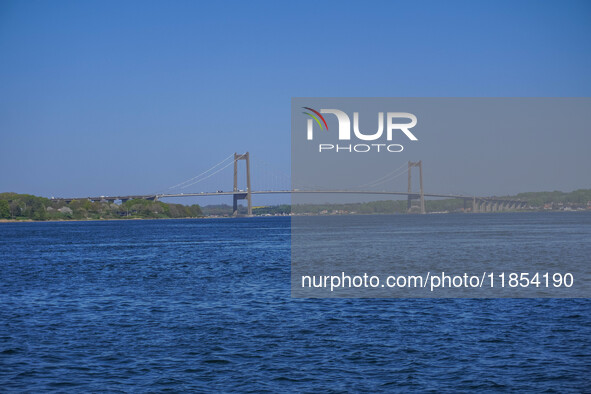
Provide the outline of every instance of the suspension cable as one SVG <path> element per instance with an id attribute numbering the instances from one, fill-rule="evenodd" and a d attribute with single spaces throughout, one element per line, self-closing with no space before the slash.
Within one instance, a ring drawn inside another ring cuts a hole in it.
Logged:
<path id="1" fill-rule="evenodd" d="M 179 188 L 183 189 L 189 186 L 191 186 L 198 183 L 203 181 L 218 173 L 228 167 L 233 164 L 237 160 L 233 160 L 231 161 L 223 167 L 205 177 L 197 180 L 191 183 L 185 185 Z"/>
<path id="2" fill-rule="evenodd" d="M 379 182 L 369 185 L 369 187 L 375 187 L 387 182 L 391 181 L 397 178 L 402 175 L 406 174 L 408 171 L 408 169 L 405 169 L 405 170 L 401 172 L 398 174 L 394 175 Z"/>
<path id="3" fill-rule="evenodd" d="M 407 165 L 407 163 L 404 163 L 399 167 L 383 176 L 362 185 L 357 186 L 359 187 L 363 187 L 370 186 L 370 187 L 375 183 L 377 183 L 386 178 L 387 178 L 396 173 Z M 402 172 L 402 174 L 406 172 L 408 170 L 406 170 Z M 397 177 L 401 174 L 397 174 L 396 177 Z"/>
<path id="4" fill-rule="evenodd" d="M 231 154 L 231 155 L 227 157 L 220 162 L 215 165 L 207 170 L 185 181 L 173 186 L 169 187 L 168 189 L 173 189 L 183 185 L 196 179 L 206 174 L 219 166 L 226 161 L 234 156 L 234 154 Z M 233 162 L 234 161 L 230 162 L 233 163 Z"/>

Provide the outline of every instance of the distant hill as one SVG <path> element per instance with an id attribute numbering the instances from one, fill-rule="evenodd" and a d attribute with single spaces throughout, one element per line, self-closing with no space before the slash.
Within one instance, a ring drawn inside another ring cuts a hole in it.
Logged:
<path id="1" fill-rule="evenodd" d="M 591 189 L 580 189 L 570 192 L 553 191 L 551 192 L 532 192 L 520 193 L 513 197 L 528 201 L 530 205 L 536 206 L 540 206 L 544 204 L 553 203 L 587 204 L 591 199 Z"/>
<path id="2" fill-rule="evenodd" d="M 218 204 L 216 205 L 212 205 L 202 206 L 202 210 L 205 216 L 230 216 L 233 214 L 233 210 L 232 206 L 225 204 Z M 239 206 L 238 210 L 240 214 L 247 214 L 246 208 Z"/>

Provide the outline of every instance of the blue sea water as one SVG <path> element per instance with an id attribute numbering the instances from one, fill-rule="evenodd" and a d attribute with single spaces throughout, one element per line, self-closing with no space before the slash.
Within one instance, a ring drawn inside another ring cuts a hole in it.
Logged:
<path id="1" fill-rule="evenodd" d="M 591 301 L 580 299 L 290 299 L 290 218 L 247 218 L 241 219 L 163 220 L 0 224 L 0 391 L 242 391 L 246 392 L 311 391 L 544 391 L 548 390 L 582 392 L 591 390 Z M 552 213 L 576 222 L 587 229 L 590 224 L 588 213 Z M 456 223 L 462 216 L 448 215 Z"/>

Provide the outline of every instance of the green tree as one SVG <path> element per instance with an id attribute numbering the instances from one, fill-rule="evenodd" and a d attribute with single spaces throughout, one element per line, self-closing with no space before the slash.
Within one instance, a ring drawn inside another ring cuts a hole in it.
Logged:
<path id="1" fill-rule="evenodd" d="M 10 207 L 8 201 L 4 200 L 0 200 L 0 218 L 6 219 L 11 218 L 10 209 Z"/>

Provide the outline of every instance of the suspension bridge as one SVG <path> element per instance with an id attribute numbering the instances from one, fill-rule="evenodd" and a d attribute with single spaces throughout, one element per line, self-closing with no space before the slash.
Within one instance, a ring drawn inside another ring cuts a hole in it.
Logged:
<path id="1" fill-rule="evenodd" d="M 55 201 L 63 201 L 68 203 L 77 200 L 88 200 L 94 202 L 107 202 L 112 203 L 116 201 L 126 202 L 133 199 L 156 200 L 168 198 L 217 196 L 232 196 L 234 217 L 238 214 L 238 201 L 246 199 L 248 215 L 252 215 L 252 195 L 271 194 L 322 194 L 407 196 L 407 209 L 409 213 L 414 212 L 425 214 L 425 197 L 455 199 L 462 199 L 464 204 L 464 211 L 470 206 L 473 213 L 484 212 L 493 212 L 520 209 L 525 209 L 527 205 L 526 201 L 499 197 L 472 196 L 464 194 L 424 193 L 423 184 L 422 161 L 414 162 L 410 161 L 397 169 L 373 181 L 360 186 L 359 189 L 343 190 L 327 190 L 319 188 L 294 188 L 290 185 L 282 188 L 274 189 L 253 190 L 251 183 L 251 158 L 249 152 L 242 154 L 234 153 L 207 170 L 185 181 L 170 187 L 165 191 L 149 194 L 65 198 L 61 197 L 51 197 Z M 201 183 L 226 169 L 233 165 L 233 187 L 231 191 L 222 190 L 201 192 L 179 192 L 179 190 Z M 404 174 L 408 174 L 408 189 L 404 192 L 397 191 L 373 190 L 368 189 L 390 182 Z M 238 182 L 238 161 L 245 161 L 246 167 L 246 185 L 241 189 Z M 419 191 L 412 191 L 412 168 L 418 168 L 419 174 Z"/>

